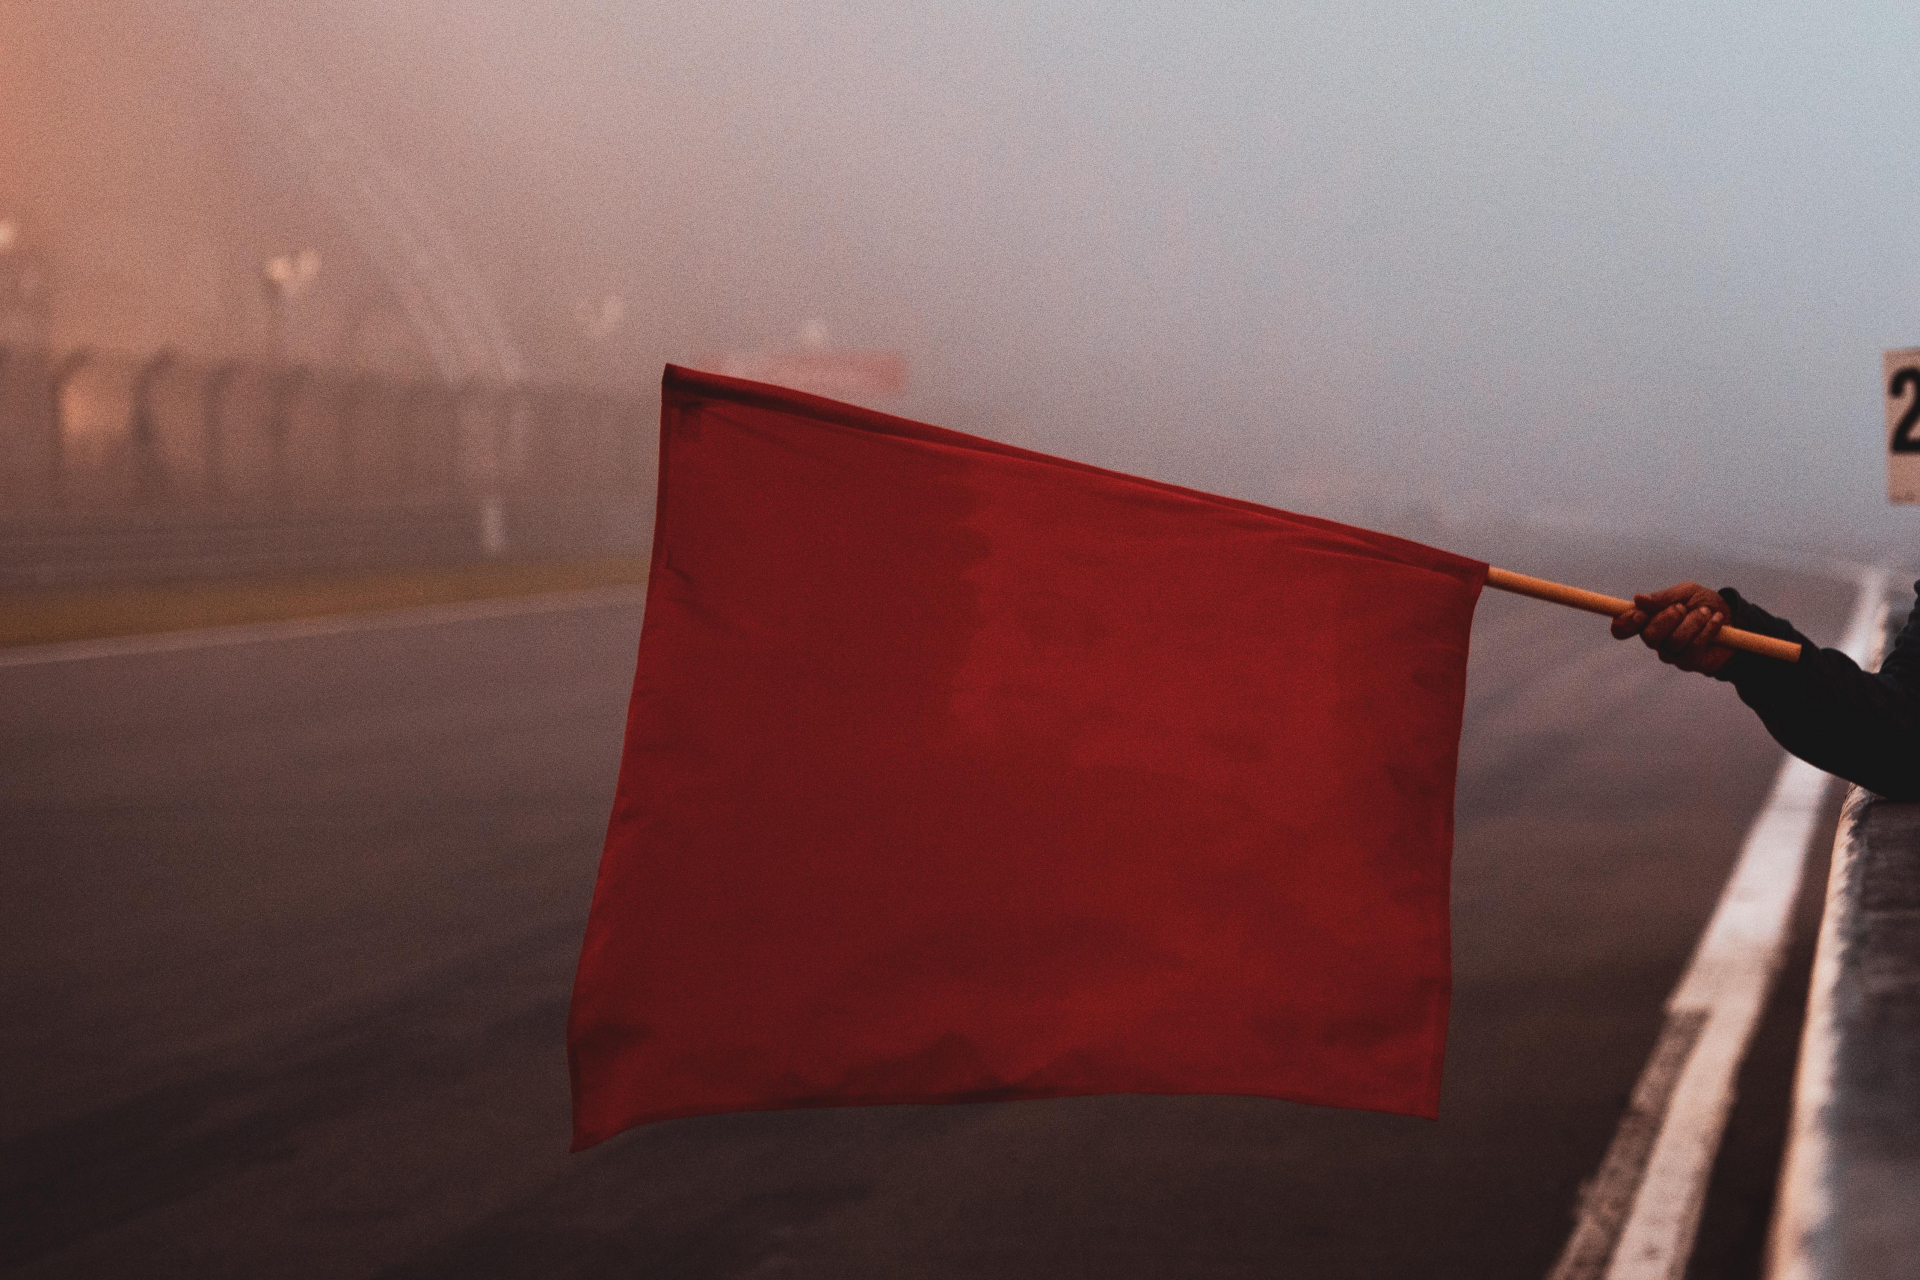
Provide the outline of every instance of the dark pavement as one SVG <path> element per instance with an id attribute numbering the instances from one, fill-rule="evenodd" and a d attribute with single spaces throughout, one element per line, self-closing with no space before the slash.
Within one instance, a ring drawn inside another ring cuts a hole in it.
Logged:
<path id="1" fill-rule="evenodd" d="M 355 1277 L 1541 1276 L 1551 1263 L 1661 1023 L 1660 1005 L 1685 963 L 1780 757 L 1728 688 L 1671 672 L 1605 635 L 1605 621 L 1488 592 L 1476 627 L 1461 775 L 1454 906 L 1456 986 L 1443 1115 L 1437 1123 L 1243 1098 L 1107 1098 L 939 1108 L 886 1108 L 705 1118 L 657 1125 L 568 1156 L 564 1007 L 615 773 L 639 604 L 0 670 L 0 1272 L 32 1276 Z M 1853 597 L 1845 580 L 1633 550 L 1591 555 L 1572 539 L 1455 536 L 1442 544 L 1607 591 L 1694 577 L 1731 584 L 1831 641 Z M 1709 1231 L 1732 1258 L 1758 1205 L 1710 1208 Z M 1738 1132 L 1742 1151 L 1765 1163 L 1766 1135 Z"/>

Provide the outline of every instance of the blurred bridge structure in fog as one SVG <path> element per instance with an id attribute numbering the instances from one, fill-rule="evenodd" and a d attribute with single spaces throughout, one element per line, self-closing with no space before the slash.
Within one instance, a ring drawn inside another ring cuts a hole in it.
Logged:
<path id="1" fill-rule="evenodd" d="M 258 361 L 197 362 L 166 351 L 145 355 L 0 347 L 0 587 L 305 569 L 454 563 L 491 557 L 611 554 L 639 550 L 647 536 L 654 462 L 654 399 L 553 384 L 461 383 Z"/>

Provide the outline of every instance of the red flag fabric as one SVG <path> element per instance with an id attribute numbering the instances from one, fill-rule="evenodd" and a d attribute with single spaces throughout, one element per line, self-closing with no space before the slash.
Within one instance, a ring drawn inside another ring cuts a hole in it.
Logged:
<path id="1" fill-rule="evenodd" d="M 1114 1092 L 1243 1094 L 1435 1116 L 1449 996 L 1448 890 L 1454 784 L 1469 629 L 1486 565 L 1376 533 L 1128 476 L 777 388 L 669 367 L 664 381 L 660 483 L 651 579 L 618 788 L 574 991 L 569 1028 L 576 1150 L 643 1121 L 766 1108 L 1037 1098 Z"/>

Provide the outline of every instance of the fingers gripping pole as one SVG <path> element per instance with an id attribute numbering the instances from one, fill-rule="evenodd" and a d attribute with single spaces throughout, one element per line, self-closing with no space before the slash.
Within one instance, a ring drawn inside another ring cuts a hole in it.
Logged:
<path id="1" fill-rule="evenodd" d="M 1613 597 L 1497 568 L 1488 568 L 1487 586 L 1512 593 L 1561 604 L 1590 613 L 1617 616 L 1636 607 L 1631 600 Z M 1801 652 L 1800 644 L 1730 627 L 1722 627 L 1714 643 L 1788 662 L 1797 662 Z"/>

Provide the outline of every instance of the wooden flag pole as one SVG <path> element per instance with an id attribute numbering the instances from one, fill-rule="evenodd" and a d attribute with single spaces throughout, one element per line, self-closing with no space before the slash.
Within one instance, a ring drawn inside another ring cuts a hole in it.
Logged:
<path id="1" fill-rule="evenodd" d="M 1616 616 L 1634 608 L 1633 602 L 1497 568 L 1489 567 L 1486 585 L 1508 592 L 1564 605 L 1591 613 Z M 1801 654 L 1800 644 L 1730 627 L 1723 627 L 1716 638 L 1717 644 L 1789 662 L 1797 662 Z"/>

